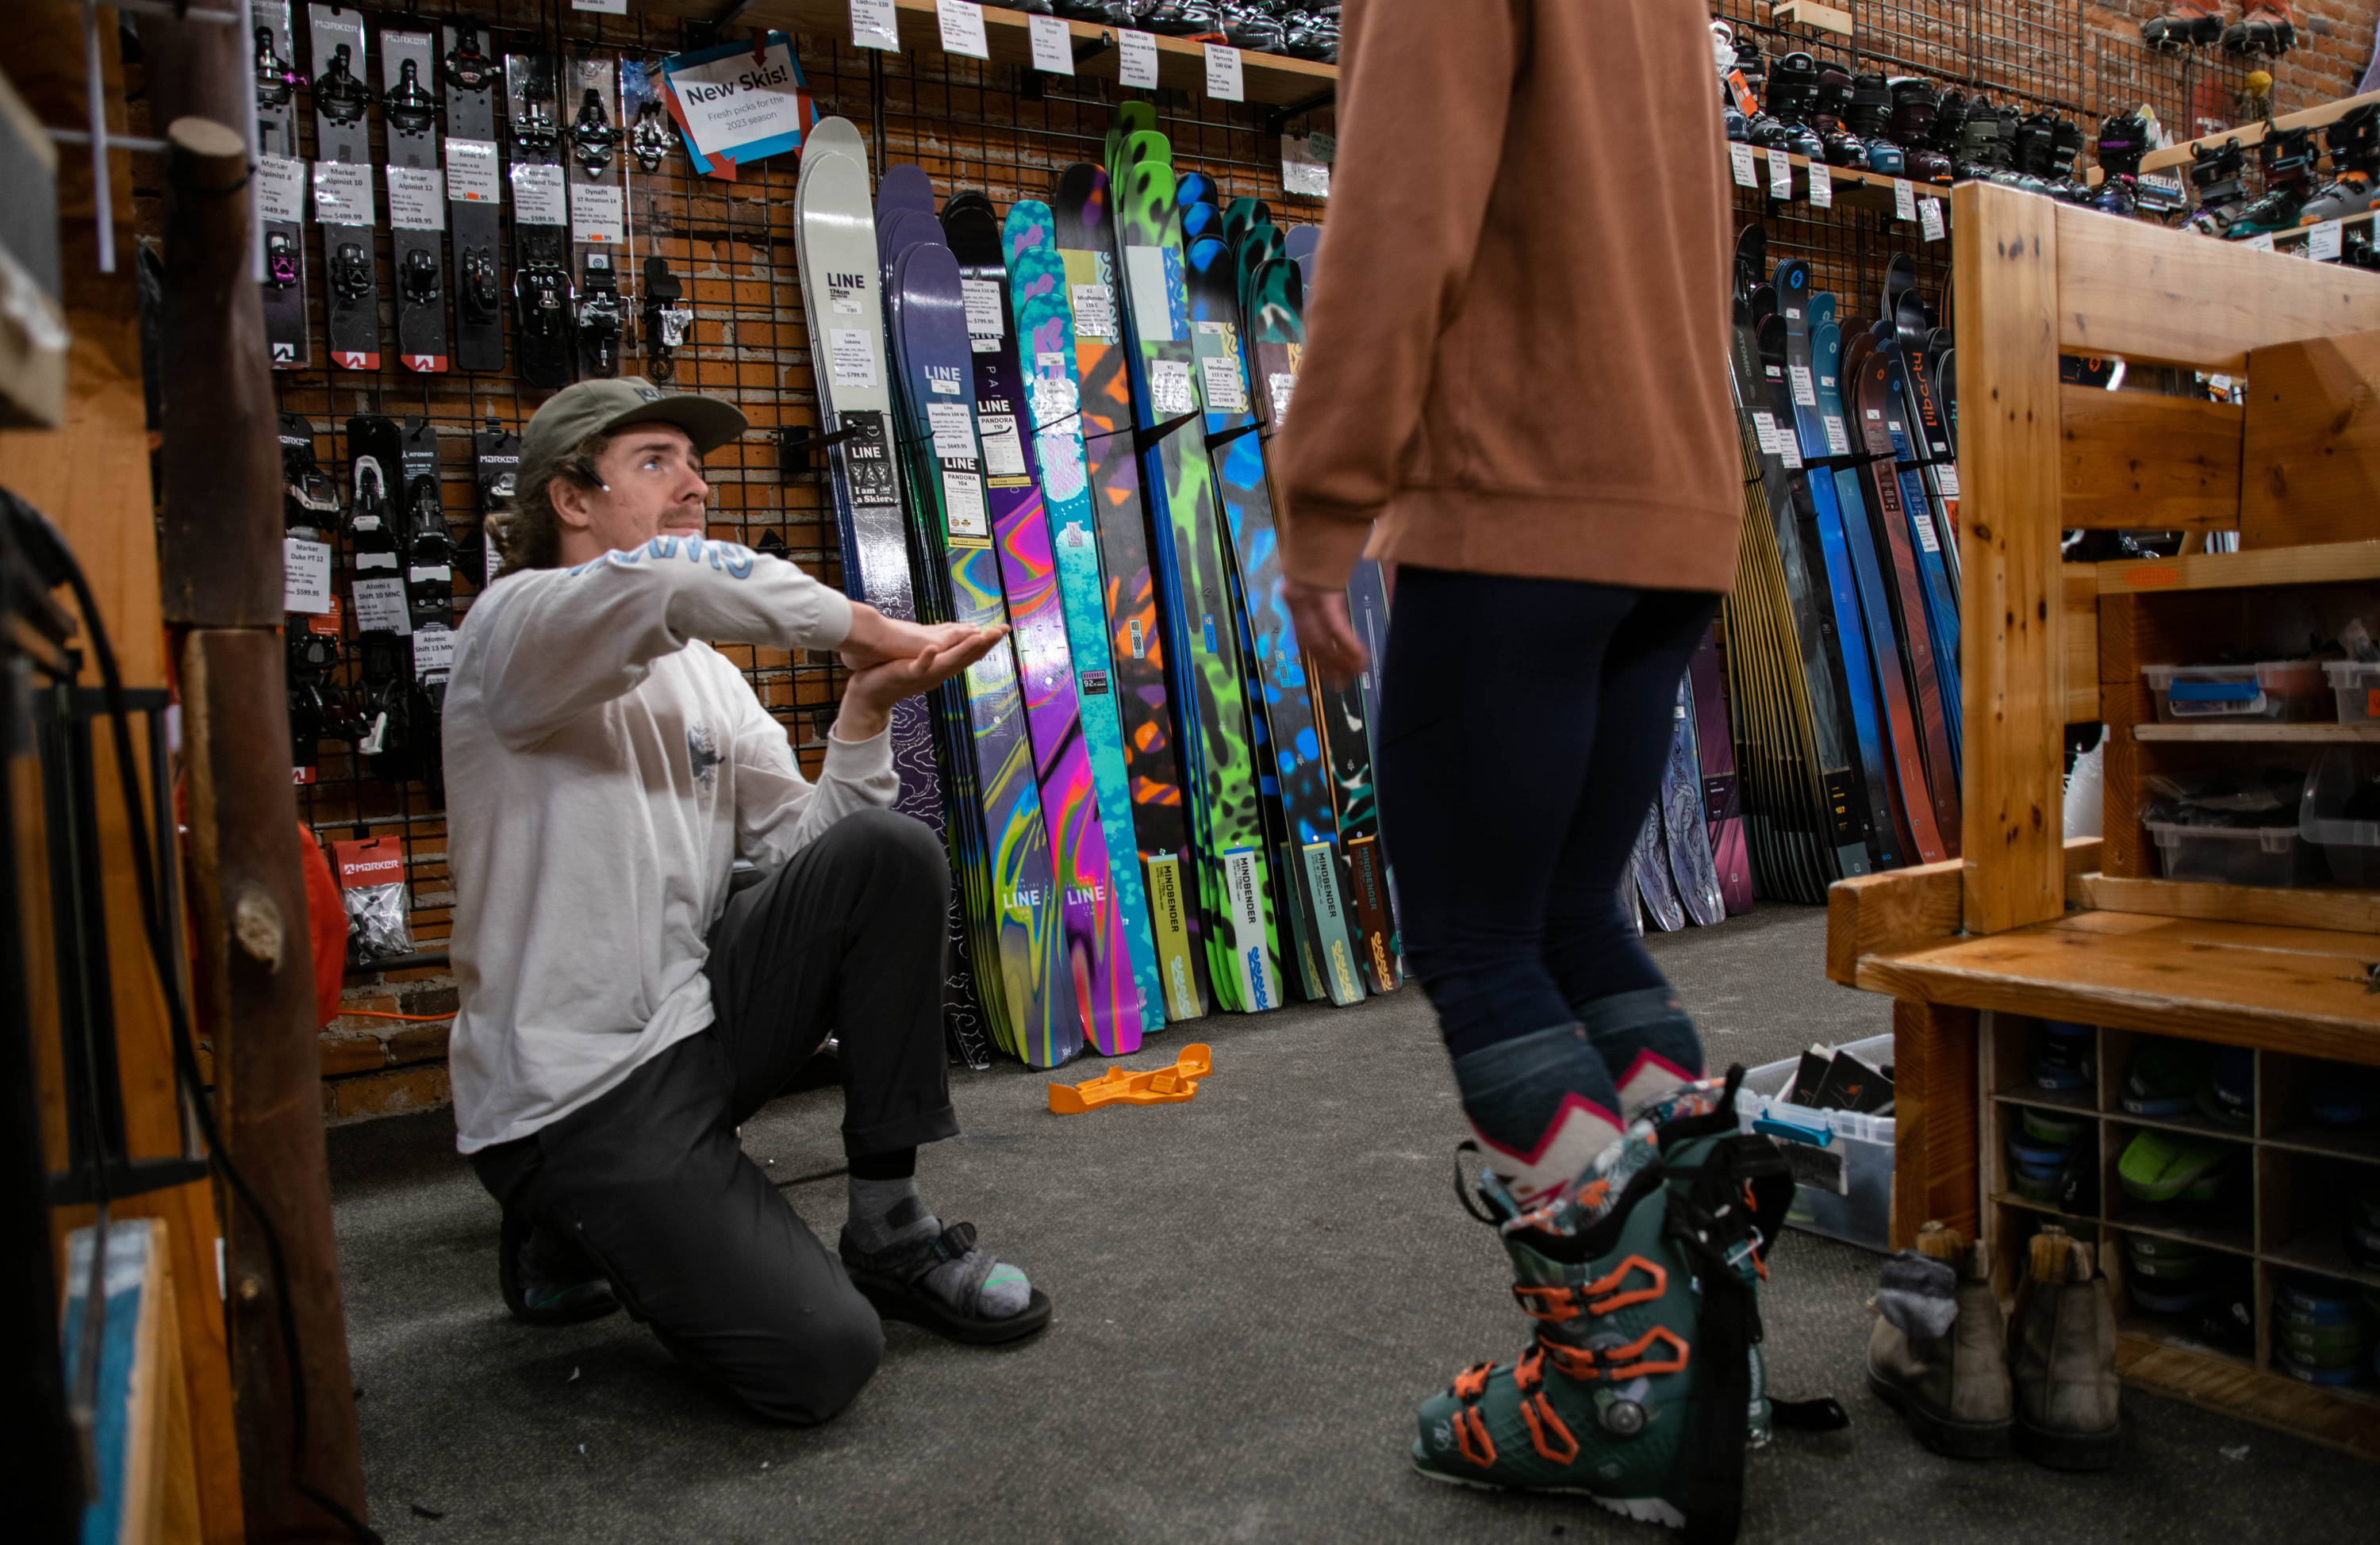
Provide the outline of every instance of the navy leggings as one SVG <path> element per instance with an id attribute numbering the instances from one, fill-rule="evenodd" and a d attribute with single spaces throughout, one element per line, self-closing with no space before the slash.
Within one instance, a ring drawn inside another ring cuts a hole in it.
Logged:
<path id="1" fill-rule="evenodd" d="M 1402 951 L 1438 1011 L 1450 1053 L 1455 1056 L 1577 1020 L 1584 1006 L 1612 995 L 1668 985 L 1645 950 L 1618 889 L 1633 845 L 1657 793 L 1669 750 L 1678 683 L 1718 608 L 1715 595 L 1400 567 L 1397 573 L 1384 670 L 1377 766 L 1383 836 L 1395 873 Z"/>

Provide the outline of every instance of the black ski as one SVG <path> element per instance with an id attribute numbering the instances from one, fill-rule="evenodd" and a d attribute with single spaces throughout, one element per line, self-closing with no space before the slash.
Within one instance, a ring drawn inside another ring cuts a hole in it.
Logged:
<path id="1" fill-rule="evenodd" d="M 439 148 L 438 101 L 431 87 L 437 73 L 437 39 L 433 34 L 383 30 L 381 36 L 382 100 L 388 130 L 387 180 L 395 281 L 395 319 L 398 363 L 415 373 L 444 373 L 449 368 L 444 237 L 446 202 Z"/>
<path id="2" fill-rule="evenodd" d="M 434 790 L 441 786 L 442 760 L 439 739 L 444 691 L 451 673 L 454 647 L 452 596 L 455 545 L 443 511 L 435 429 L 425 419 L 408 415 L 401 433 L 402 518 L 400 541 L 409 638 L 407 697 L 413 733 L 407 748 L 407 776 L 420 778 Z"/>
<path id="3" fill-rule="evenodd" d="M 515 54 L 505 58 L 505 83 L 513 146 L 511 178 L 515 243 L 516 350 L 521 380 L 532 386 L 552 390 L 572 380 L 577 294 L 567 267 L 568 213 L 562 154 L 563 129 L 557 115 L 553 60 L 546 55 Z"/>
<path id="4" fill-rule="evenodd" d="M 348 548 L 352 567 L 350 593 L 360 666 L 357 753 L 371 758 L 375 776 L 400 776 L 411 715 L 406 635 L 411 625 L 400 551 L 402 434 L 396 422 L 377 415 L 350 417 L 346 426 L 348 454 Z"/>
<path id="5" fill-rule="evenodd" d="M 253 37 L 256 115 L 257 191 L 265 252 L 263 314 L 271 361 L 275 369 L 302 369 L 310 363 L 303 228 L 306 206 L 306 166 L 298 155 L 296 89 L 305 83 L 294 62 L 289 0 L 254 0 L 255 32 Z"/>
<path id="6" fill-rule="evenodd" d="M 579 286 L 577 313 L 581 378 L 617 377 L 625 316 L 615 257 L 625 241 L 625 197 L 617 171 L 618 149 L 624 137 L 618 122 L 616 62 L 612 58 L 576 57 L 569 61 L 568 91 L 564 104 L 571 115 L 568 140 L 570 223 Z"/>
<path id="7" fill-rule="evenodd" d="M 446 106 L 445 185 L 455 254 L 455 365 L 465 372 L 502 372 L 505 360 L 504 328 L 504 292 L 500 235 L 503 203 L 502 158 L 497 138 L 496 103 L 501 73 L 493 58 L 481 47 L 480 28 L 473 22 L 444 27 L 442 77 Z"/>
<path id="8" fill-rule="evenodd" d="M 647 377 L 659 383 L 672 380 L 675 368 L 675 352 L 688 343 L 695 314 L 685 303 L 682 280 L 670 270 L 665 258 L 656 253 L 644 260 L 642 283 L 643 338 Z"/>
<path id="9" fill-rule="evenodd" d="M 331 579 L 339 508 L 336 486 L 316 461 L 312 427 L 302 415 L 283 413 L 279 419 L 285 481 L 285 591 L 287 700 L 291 731 L 293 783 L 305 786 L 318 780 L 318 742 L 343 733 L 333 677 L 340 658 L 339 611 Z"/>
<path id="10" fill-rule="evenodd" d="M 335 6 L 310 6 L 310 31 L 314 69 L 312 95 L 317 122 L 317 159 L 312 171 L 316 221 L 322 229 L 328 291 L 327 339 L 333 365 L 344 370 L 376 371 L 380 367 L 379 292 L 376 245 L 377 209 L 367 114 L 371 93 L 366 83 L 366 32 L 360 13 Z"/>
<path id="11" fill-rule="evenodd" d="M 478 572 L 472 574 L 475 584 L 482 589 L 501 573 L 501 561 L 492 534 L 493 519 L 508 511 L 514 499 L 520 452 L 520 436 L 504 429 L 499 420 L 490 416 L 473 438 L 474 475 L 481 523 L 480 542 L 462 547 L 457 552 L 468 573 L 474 566 L 468 554 L 476 546 Z"/>

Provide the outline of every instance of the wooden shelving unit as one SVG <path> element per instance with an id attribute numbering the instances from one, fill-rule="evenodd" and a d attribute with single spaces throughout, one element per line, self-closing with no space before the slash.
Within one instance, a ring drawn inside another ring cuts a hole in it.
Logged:
<path id="1" fill-rule="evenodd" d="M 1965 763 L 1963 860 L 1843 882 L 1830 897 L 1828 972 L 1838 981 L 1894 997 L 1902 1139 L 1896 1169 L 1895 1242 L 1936 1216 L 1999 1242 L 2004 1261 L 2048 1208 L 2015 1194 L 2001 1170 L 2007 1126 L 2028 1104 L 2087 1115 L 2097 1128 L 2098 1198 L 2071 1222 L 2084 1231 L 2192 1239 L 2236 1256 L 2258 1281 L 2256 1337 L 2244 1356 L 2196 1345 L 2143 1314 L 2125 1321 L 2118 1361 L 2127 1380 L 2380 1459 L 2380 1397 L 2302 1383 L 2272 1366 L 2270 1285 L 2291 1271 L 2380 1285 L 2323 1241 L 2338 1167 L 2380 1167 L 2380 1138 L 2317 1130 L 2289 1095 L 2313 1058 L 2380 1064 L 2380 892 L 2175 882 L 2155 875 L 2138 819 L 2140 777 L 2162 767 L 2292 757 L 2376 740 L 2373 726 L 2271 723 L 2216 727 L 2157 724 L 2143 666 L 2201 662 L 2234 644 L 2304 635 L 2283 625 L 2349 597 L 2380 615 L 2380 451 L 2352 409 L 2380 388 L 2380 274 L 2297 261 L 1980 184 L 1951 195 L 1960 377 L 1970 388 L 1961 430 L 1961 560 Z M 2144 1120 L 2108 1107 L 2107 1071 L 2088 1101 L 2026 1089 L 2012 1064 L 2036 1019 L 2089 1024 L 2117 1059 L 2143 1034 L 2252 1048 L 2263 1103 L 2240 1142 L 2252 1184 L 2245 1213 L 2226 1228 L 2138 1208 L 2114 1182 L 2120 1144 L 2147 1126 L 2198 1131 L 2197 1117 Z M 2059 562 L 2059 532 L 2075 527 L 2239 530 L 2245 552 L 2082 566 Z M 2062 842 L 2063 729 L 2070 718 L 2108 723 L 2106 839 Z M 2143 381 L 2164 366 L 2247 379 L 2241 404 L 2061 385 L 2060 354 L 2117 356 Z M 2121 1288 L 2121 1249 L 2104 1257 Z"/>

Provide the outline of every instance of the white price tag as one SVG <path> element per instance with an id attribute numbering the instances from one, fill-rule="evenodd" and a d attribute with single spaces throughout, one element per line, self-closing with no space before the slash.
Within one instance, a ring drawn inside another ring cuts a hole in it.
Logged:
<path id="1" fill-rule="evenodd" d="M 256 176 L 261 217 L 267 222 L 302 222 L 305 216 L 307 175 L 305 163 L 295 159 L 268 155 L 260 157 Z"/>
<path id="2" fill-rule="evenodd" d="M 1230 355 L 1209 355 L 1201 359 L 1207 402 L 1215 412 L 1234 414 L 1247 411 L 1247 402 L 1238 358 Z"/>
<path id="3" fill-rule="evenodd" d="M 315 213 L 318 223 L 355 226 L 376 225 L 376 206 L 370 165 L 320 161 L 312 165 Z"/>
<path id="4" fill-rule="evenodd" d="M 1742 141 L 1730 141 L 1729 150 L 1735 184 L 1747 187 L 1758 187 L 1758 180 L 1754 147 Z"/>
<path id="5" fill-rule="evenodd" d="M 1938 535 L 1929 513 L 1923 510 L 1912 510 L 1912 520 L 1922 548 L 1926 552 L 1938 552 L 1940 549 Z"/>
<path id="6" fill-rule="evenodd" d="M 1117 337 L 1112 290 L 1108 285 L 1099 284 L 1083 284 L 1071 285 L 1072 312 L 1077 335 L 1111 340 Z"/>
<path id="7" fill-rule="evenodd" d="M 1071 32 L 1065 20 L 1054 16 L 1027 15 L 1032 61 L 1035 68 L 1043 72 L 1072 77 L 1075 73 Z"/>
<path id="8" fill-rule="evenodd" d="M 446 195 L 451 201 L 490 204 L 502 203 L 502 192 L 498 147 L 494 141 L 449 139 L 444 142 Z"/>
<path id="9" fill-rule="evenodd" d="M 1788 370 L 1793 402 L 1801 405 L 1815 407 L 1816 404 L 1814 380 L 1810 368 L 1789 364 Z"/>
<path id="10" fill-rule="evenodd" d="M 576 184 L 570 187 L 572 238 L 575 243 L 617 245 L 625 241 L 625 195 L 623 187 L 613 184 Z"/>
<path id="11" fill-rule="evenodd" d="M 1918 202 L 1922 238 L 1928 242 L 1943 240 L 1946 231 L 1941 204 L 1938 199 L 1928 198 Z"/>
<path id="12" fill-rule="evenodd" d="M 1159 53 L 1155 36 L 1149 32 L 1120 28 L 1117 31 L 1120 83 L 1125 86 L 1154 90 L 1159 86 Z"/>
<path id="13" fill-rule="evenodd" d="M 1780 425 L 1779 430 L 1779 453 L 1785 467 L 1791 470 L 1801 470 L 1804 465 L 1801 455 L 1796 436 L 1790 430 Z"/>
<path id="14" fill-rule="evenodd" d="M 977 459 L 978 451 L 970 408 L 965 404 L 929 403 L 927 410 L 936 457 L 942 461 L 972 461 Z"/>
<path id="15" fill-rule="evenodd" d="M 571 8 L 576 11 L 624 16 L 627 14 L 627 0 L 571 0 Z"/>
<path id="16" fill-rule="evenodd" d="M 898 19 L 895 0 L 850 0 L 853 47 L 899 53 Z"/>
<path id="17" fill-rule="evenodd" d="M 2337 261 L 2343 256 L 2343 223 L 2337 218 L 2317 223 L 2309 232 L 2305 251 L 2310 259 L 2319 261 Z"/>
<path id="18" fill-rule="evenodd" d="M 392 575 L 355 581 L 353 587 L 356 625 L 358 633 L 381 632 L 406 634 L 411 630 L 403 581 Z"/>
<path id="19" fill-rule="evenodd" d="M 1002 287 L 997 281 L 963 279 L 962 285 L 967 327 L 973 353 L 997 352 L 1005 334 L 1005 318 L 1002 304 Z"/>
<path id="20" fill-rule="evenodd" d="M 1180 361 L 1157 360 L 1148 363 L 1152 414 L 1160 421 L 1193 412 L 1196 408 L 1189 365 Z"/>
<path id="21" fill-rule="evenodd" d="M 437 231 L 444 229 L 443 178 L 436 168 L 386 167 L 392 227 L 399 229 Z"/>
<path id="22" fill-rule="evenodd" d="M 983 59 L 990 57 L 981 7 L 972 0 L 936 0 L 941 44 L 944 52 Z"/>
<path id="23" fill-rule="evenodd" d="M 1893 190 L 1896 221 L 1913 222 L 1917 217 L 1913 185 L 1905 180 L 1893 179 Z"/>
<path id="24" fill-rule="evenodd" d="M 1768 190 L 1771 197 L 1782 200 L 1791 199 L 1793 187 L 1791 163 L 1789 153 L 1782 149 L 1771 148 L 1767 152 L 1768 174 Z"/>
<path id="25" fill-rule="evenodd" d="M 1324 198 L 1329 197 L 1330 163 L 1314 143 L 1314 137 L 1285 137 L 1283 140 L 1283 187 L 1286 193 L 1301 197 Z"/>
<path id="26" fill-rule="evenodd" d="M 2261 233 L 2247 239 L 2245 244 L 2248 249 L 2265 252 L 2274 252 L 2276 248 L 2272 234 L 2268 233 Z"/>
<path id="27" fill-rule="evenodd" d="M 989 476 L 998 477 L 1024 477 L 1027 473 L 1017 420 L 1013 414 L 985 414 L 978 419 L 978 425 L 984 469 Z"/>
<path id="28" fill-rule="evenodd" d="M 1937 484 L 1943 498 L 1954 500 L 1961 497 L 1959 477 L 1955 465 L 1945 464 L 1937 467 Z"/>
<path id="29" fill-rule="evenodd" d="M 1815 208 L 1830 208 L 1832 201 L 1832 182 L 1830 169 L 1825 163 L 1812 162 L 1807 169 L 1808 186 L 1808 201 Z"/>
<path id="30" fill-rule="evenodd" d="M 978 473 L 945 469 L 941 475 L 945 497 L 948 529 L 953 537 L 989 538 L 990 528 L 981 477 Z"/>
<path id="31" fill-rule="evenodd" d="M 1210 42 L 1204 45 L 1207 95 L 1215 100 L 1235 102 L 1245 101 L 1244 73 L 1241 54 L 1237 48 Z"/>
<path id="32" fill-rule="evenodd" d="M 878 385 L 878 374 L 869 333 L 862 330 L 829 328 L 828 332 L 832 381 L 837 387 L 872 389 Z"/>
<path id="33" fill-rule="evenodd" d="M 1844 456 L 1849 454 L 1851 448 L 1846 428 L 1840 418 L 1833 416 L 1824 416 L 1824 425 L 1829 456 Z"/>
<path id="34" fill-rule="evenodd" d="M 564 225 L 568 223 L 565 172 L 562 166 L 516 163 L 511 167 L 516 223 L 530 224 Z"/>
<path id="35" fill-rule="evenodd" d="M 1267 378 L 1267 387 L 1272 408 L 1271 423 L 1276 429 L 1286 421 L 1296 380 L 1292 372 L 1274 372 Z"/>
<path id="36" fill-rule="evenodd" d="M 332 611 L 332 550 L 329 544 L 295 537 L 285 537 L 285 611 L 294 613 L 321 614 Z"/>
<path id="37" fill-rule="evenodd" d="M 1779 435 L 1778 426 L 1772 414 L 1766 410 L 1754 410 L 1753 420 L 1760 450 L 1766 454 L 1776 455 L 1780 453 Z"/>
<path id="38" fill-rule="evenodd" d="M 417 681 L 443 679 L 451 674 L 455 648 L 455 635 L 451 627 L 432 623 L 412 634 L 412 648 L 414 673 Z"/>

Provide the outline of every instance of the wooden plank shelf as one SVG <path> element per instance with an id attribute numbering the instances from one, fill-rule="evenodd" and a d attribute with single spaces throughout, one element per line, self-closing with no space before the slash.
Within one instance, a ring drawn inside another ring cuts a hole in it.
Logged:
<path id="1" fill-rule="evenodd" d="M 2362 724 L 2320 723 L 2286 723 L 2267 720 L 2241 721 L 2192 725 L 2167 723 L 2142 724 L 2131 727 L 2133 739 L 2146 742 L 2312 743 L 2318 744 L 2380 743 L 2380 721 Z"/>
<path id="2" fill-rule="evenodd" d="M 2101 596 L 2153 595 L 2164 592 L 2337 583 L 2380 579 L 2380 541 L 2355 541 L 2244 551 L 2113 561 L 2096 564 Z"/>

